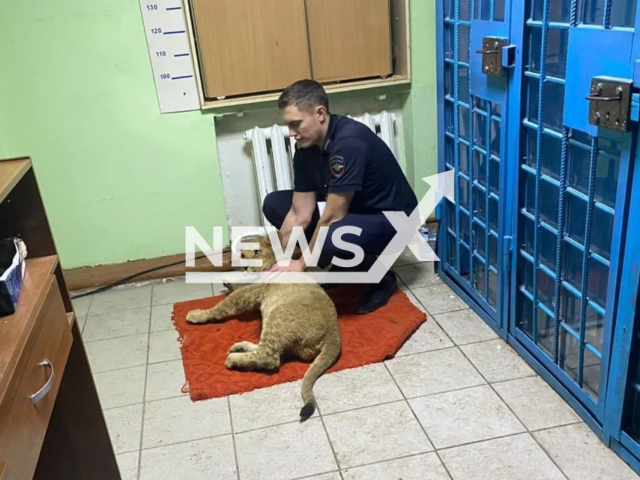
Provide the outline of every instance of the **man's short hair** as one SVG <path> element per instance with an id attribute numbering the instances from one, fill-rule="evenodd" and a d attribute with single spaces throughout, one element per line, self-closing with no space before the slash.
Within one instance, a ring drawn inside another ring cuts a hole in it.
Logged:
<path id="1" fill-rule="evenodd" d="M 292 105 L 303 111 L 311 112 L 318 106 L 323 106 L 329 112 L 329 103 L 328 96 L 321 84 L 313 80 L 299 80 L 285 89 L 279 98 L 278 102 L 278 106 L 280 110 Z"/>

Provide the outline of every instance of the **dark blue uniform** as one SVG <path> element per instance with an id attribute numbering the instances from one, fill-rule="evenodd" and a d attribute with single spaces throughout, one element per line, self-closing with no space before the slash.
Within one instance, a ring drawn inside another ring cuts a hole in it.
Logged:
<path id="1" fill-rule="evenodd" d="M 403 211 L 409 216 L 417 206 L 417 199 L 392 152 L 383 140 L 363 124 L 343 116 L 331 115 L 328 133 L 323 150 L 316 146 L 305 149 L 297 149 L 294 158 L 294 192 L 315 192 L 318 201 L 324 201 L 329 193 L 355 192 L 346 217 L 330 227 L 319 263 L 324 268 L 334 255 L 346 259 L 353 258 L 353 254 L 339 249 L 332 242 L 333 230 L 346 225 L 362 228 L 360 236 L 349 234 L 342 235 L 344 241 L 361 246 L 367 255 L 362 267 L 367 270 L 378 255 L 382 252 L 396 232 L 382 212 L 387 211 Z M 291 207 L 293 191 L 281 191 L 269 194 L 264 201 L 263 212 L 270 223 L 279 229 Z M 319 218 L 317 208 L 307 232 L 308 238 L 312 235 Z"/>

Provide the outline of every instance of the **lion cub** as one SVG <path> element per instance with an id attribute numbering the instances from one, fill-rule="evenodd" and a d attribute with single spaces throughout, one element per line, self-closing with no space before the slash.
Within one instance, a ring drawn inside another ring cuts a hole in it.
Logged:
<path id="1" fill-rule="evenodd" d="M 257 345 L 247 341 L 236 343 L 230 348 L 226 363 L 226 368 L 245 370 L 269 370 L 278 368 L 283 357 L 291 357 L 313 362 L 304 376 L 301 392 L 304 405 L 299 414 L 304 421 L 314 413 L 317 403 L 312 389 L 316 381 L 338 358 L 341 348 L 341 340 L 335 304 L 318 284 L 244 284 L 233 291 L 221 302 L 212 309 L 190 311 L 187 316 L 187 322 L 194 324 L 220 321 L 231 316 L 250 311 L 260 310 L 262 317 L 262 328 L 260 341 Z M 241 254 L 246 258 L 262 259 L 262 266 L 257 270 L 266 271 L 277 262 L 268 235 L 259 239 L 260 250 Z"/>

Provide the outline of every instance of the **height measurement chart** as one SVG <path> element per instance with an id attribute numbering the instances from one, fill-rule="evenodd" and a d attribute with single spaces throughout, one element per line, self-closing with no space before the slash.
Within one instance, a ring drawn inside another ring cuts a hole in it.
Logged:
<path id="1" fill-rule="evenodd" d="M 165 113 L 196 110 L 200 109 L 200 105 L 191 48 L 183 4 L 183 0 L 140 0 L 140 4 L 157 94 L 161 112 Z"/>

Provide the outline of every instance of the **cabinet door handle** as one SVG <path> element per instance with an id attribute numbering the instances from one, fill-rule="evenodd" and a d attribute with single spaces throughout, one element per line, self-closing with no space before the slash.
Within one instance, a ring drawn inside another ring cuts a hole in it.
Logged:
<path id="1" fill-rule="evenodd" d="M 39 363 L 39 366 L 43 366 L 46 369 L 50 369 L 50 373 L 49 377 L 43 387 L 33 394 L 29 396 L 30 399 L 33 405 L 34 404 L 38 403 L 51 389 L 55 381 L 55 373 L 54 368 L 50 361 L 46 359 Z"/>

